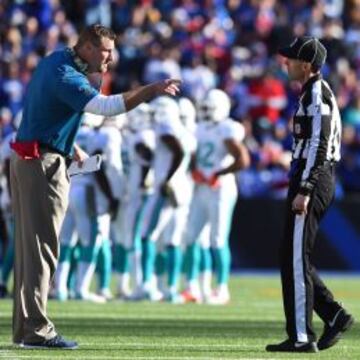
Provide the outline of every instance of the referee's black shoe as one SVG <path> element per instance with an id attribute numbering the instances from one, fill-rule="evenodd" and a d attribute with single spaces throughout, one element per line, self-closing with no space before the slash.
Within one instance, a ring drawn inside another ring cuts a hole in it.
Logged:
<path id="1" fill-rule="evenodd" d="M 271 352 L 290 352 L 309 353 L 313 353 L 318 352 L 318 348 L 315 342 L 295 342 L 289 339 L 286 340 L 278 344 L 270 344 L 266 346 L 266 351 Z"/>
<path id="2" fill-rule="evenodd" d="M 339 341 L 343 333 L 350 329 L 353 324 L 354 324 L 355 320 L 352 315 L 348 314 L 344 309 L 340 309 L 335 316 L 332 321 L 327 324 L 325 324 L 324 328 L 323 333 L 317 343 L 319 350 L 324 350 L 333 346 Z"/>

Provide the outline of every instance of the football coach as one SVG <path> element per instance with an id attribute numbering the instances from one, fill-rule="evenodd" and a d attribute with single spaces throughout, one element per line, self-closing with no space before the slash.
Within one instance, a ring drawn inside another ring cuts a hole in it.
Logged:
<path id="1" fill-rule="evenodd" d="M 14 151 L 11 161 L 11 185 L 15 223 L 15 258 L 14 279 L 13 342 L 25 348 L 54 349 L 74 349 L 78 347 L 77 342 L 66 340 L 58 334 L 53 323 L 49 319 L 46 312 L 49 286 L 57 266 L 59 254 L 59 241 L 58 237 L 68 202 L 69 182 L 66 165 L 66 158 L 71 155 L 75 161 L 83 162 L 88 155 L 73 143 L 81 122 L 83 111 L 95 114 L 110 116 L 126 112 L 145 101 L 149 101 L 157 95 L 175 95 L 179 90 L 179 80 L 170 79 L 143 86 L 122 94 L 103 96 L 90 83 L 87 76 L 93 73 L 104 73 L 113 59 L 112 55 L 115 45 L 116 36 L 113 31 L 100 25 L 93 25 L 86 28 L 80 35 L 75 47 L 54 52 L 42 59 L 32 76 L 26 95 L 22 121 L 15 142 L 11 145 Z"/>

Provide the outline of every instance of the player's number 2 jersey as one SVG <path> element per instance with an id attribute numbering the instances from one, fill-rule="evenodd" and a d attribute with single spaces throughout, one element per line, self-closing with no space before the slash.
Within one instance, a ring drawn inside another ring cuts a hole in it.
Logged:
<path id="1" fill-rule="evenodd" d="M 203 122 L 198 125 L 196 133 L 197 142 L 196 163 L 197 169 L 201 171 L 206 176 L 211 176 L 217 171 L 227 166 L 231 163 L 232 159 L 225 144 L 225 140 L 233 140 L 240 143 L 244 138 L 245 133 L 244 128 L 241 124 L 229 119 L 226 120 L 218 123 Z"/>

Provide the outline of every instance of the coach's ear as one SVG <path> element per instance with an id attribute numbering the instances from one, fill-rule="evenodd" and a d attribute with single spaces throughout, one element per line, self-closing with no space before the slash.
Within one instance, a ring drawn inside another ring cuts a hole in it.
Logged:
<path id="1" fill-rule="evenodd" d="M 92 42 L 88 40 L 88 41 L 85 42 L 83 47 L 89 52 L 91 52 L 94 48 L 95 47 Z"/>

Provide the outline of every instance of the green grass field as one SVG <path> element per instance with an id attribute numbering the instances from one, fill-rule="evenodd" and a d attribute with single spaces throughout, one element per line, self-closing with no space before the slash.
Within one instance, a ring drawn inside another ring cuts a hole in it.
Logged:
<path id="1" fill-rule="evenodd" d="M 230 305 L 221 307 L 190 304 L 182 305 L 174 305 L 162 303 L 155 304 L 146 302 L 136 303 L 124 303 L 117 301 L 102 305 L 73 301 L 62 303 L 50 300 L 49 313 L 56 325 L 59 332 L 66 337 L 77 340 L 81 346 L 79 350 L 67 351 L 25 350 L 17 349 L 11 345 L 11 300 L 0 300 L 0 358 L 7 359 L 127 359 L 131 360 L 180 359 L 301 359 L 360 359 L 360 327 L 357 323 L 346 335 L 336 347 L 316 354 L 273 354 L 264 352 L 264 348 L 267 343 L 280 341 L 285 338 L 280 288 L 279 276 L 258 276 L 240 275 L 232 278 L 231 287 L 233 297 Z M 360 319 L 360 277 L 325 277 L 325 281 L 356 319 Z M 323 327 L 317 317 L 315 323 L 319 334 Z"/>

